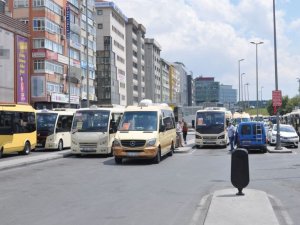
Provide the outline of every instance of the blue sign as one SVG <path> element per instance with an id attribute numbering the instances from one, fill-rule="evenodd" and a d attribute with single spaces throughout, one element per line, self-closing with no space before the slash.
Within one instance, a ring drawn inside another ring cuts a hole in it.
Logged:
<path id="1" fill-rule="evenodd" d="M 67 2 L 66 9 L 66 36 L 68 40 L 70 37 L 70 7 L 68 3 Z"/>

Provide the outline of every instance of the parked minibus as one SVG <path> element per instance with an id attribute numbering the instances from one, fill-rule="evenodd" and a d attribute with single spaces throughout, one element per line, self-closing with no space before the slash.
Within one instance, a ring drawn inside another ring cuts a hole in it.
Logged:
<path id="1" fill-rule="evenodd" d="M 116 163 L 121 165 L 123 158 L 136 158 L 153 159 L 155 163 L 159 163 L 162 156 L 167 155 L 172 156 L 175 147 L 176 137 L 176 130 L 174 114 L 172 108 L 165 104 L 153 104 L 151 100 L 146 99 L 141 101 L 138 106 L 127 106 L 125 110 L 113 143 L 113 149 Z"/>
<path id="2" fill-rule="evenodd" d="M 21 154 L 30 154 L 31 150 L 35 149 L 37 141 L 36 124 L 36 117 L 35 110 L 30 105 L 10 104 L 0 104 L 0 157 L 4 154 L 12 153 L 17 152 Z"/>
<path id="3" fill-rule="evenodd" d="M 45 109 L 41 110 L 37 110 L 37 147 L 47 149 L 56 149 L 60 151 L 66 148 L 71 148 L 71 127 L 74 114 L 76 111 L 76 109 L 60 108 L 62 109 L 57 109 L 49 110 Z"/>
<path id="4" fill-rule="evenodd" d="M 90 108 L 86 108 L 78 109 L 75 114 L 73 120 L 72 126 L 71 141 L 71 149 L 72 153 L 78 156 L 82 155 L 93 154 L 100 154 L 112 156 L 112 143 L 116 134 L 118 125 L 124 112 L 124 107 L 115 105 L 105 107 L 92 105 Z"/>

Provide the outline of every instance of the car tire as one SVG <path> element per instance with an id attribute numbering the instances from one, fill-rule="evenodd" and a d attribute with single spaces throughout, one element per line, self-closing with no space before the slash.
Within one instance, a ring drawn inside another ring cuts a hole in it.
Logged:
<path id="1" fill-rule="evenodd" d="M 24 146 L 24 148 L 22 152 L 21 153 L 21 154 L 26 155 L 30 154 L 31 150 L 31 147 L 29 142 L 27 141 Z"/>
<path id="2" fill-rule="evenodd" d="M 60 138 L 58 145 L 58 151 L 62 151 L 64 147 L 63 146 L 63 142 Z"/>
<path id="3" fill-rule="evenodd" d="M 161 160 L 161 149 L 159 148 L 155 157 L 154 158 L 154 162 L 155 164 L 159 164 Z"/>
<path id="4" fill-rule="evenodd" d="M 174 151 L 175 147 L 174 149 L 174 144 L 172 141 L 170 152 L 169 151 L 168 156 L 173 156 Z"/>

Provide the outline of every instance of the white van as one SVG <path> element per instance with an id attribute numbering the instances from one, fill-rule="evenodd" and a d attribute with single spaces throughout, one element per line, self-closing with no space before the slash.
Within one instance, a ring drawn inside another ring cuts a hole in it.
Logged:
<path id="1" fill-rule="evenodd" d="M 155 163 L 159 163 L 162 156 L 167 154 L 172 156 L 176 140 L 176 130 L 174 114 L 172 108 L 165 104 L 153 104 L 151 100 L 144 100 L 137 106 L 128 106 L 125 110 L 124 114 L 119 125 L 118 130 L 113 143 L 113 149 L 116 163 L 121 164 L 123 158 L 138 158 L 153 159 Z"/>
<path id="2" fill-rule="evenodd" d="M 112 155 L 112 143 L 114 139 L 115 135 L 117 131 L 117 127 L 122 116 L 124 111 L 124 107 L 119 106 L 111 107 L 112 108 L 104 107 L 104 108 L 93 105 L 89 108 L 84 108 L 77 110 L 74 117 L 72 125 L 71 142 L 71 152 L 76 155 L 91 154 L 101 154 Z"/>
<path id="3" fill-rule="evenodd" d="M 70 148 L 71 144 L 71 137 L 70 135 L 73 116 L 77 109 L 68 109 L 63 108 L 61 109 L 57 109 L 49 110 L 45 109 L 36 111 L 37 119 L 37 143 L 36 147 L 40 148 L 51 149 L 63 150 L 65 148 Z"/>

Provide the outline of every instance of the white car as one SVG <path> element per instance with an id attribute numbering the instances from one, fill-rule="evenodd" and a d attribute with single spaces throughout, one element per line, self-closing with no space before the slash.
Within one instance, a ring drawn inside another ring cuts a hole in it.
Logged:
<path id="1" fill-rule="evenodd" d="M 294 128 L 290 125 L 280 124 L 280 135 L 281 145 L 284 146 L 291 146 L 298 147 L 299 139 L 299 137 L 297 133 Z M 268 140 L 271 146 L 276 144 L 277 129 L 277 125 L 275 124 L 274 124 L 272 129 L 269 133 L 268 131 Z"/>

